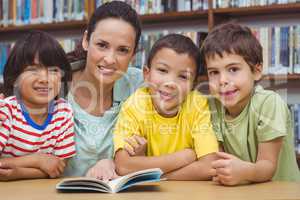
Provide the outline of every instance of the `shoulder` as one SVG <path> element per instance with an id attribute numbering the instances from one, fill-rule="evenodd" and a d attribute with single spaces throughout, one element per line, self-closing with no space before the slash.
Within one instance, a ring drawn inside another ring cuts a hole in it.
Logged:
<path id="1" fill-rule="evenodd" d="M 253 95 L 251 99 L 251 103 L 254 107 L 259 108 L 264 107 L 268 107 L 268 108 L 281 105 L 284 106 L 286 106 L 286 104 L 279 94 L 273 91 L 264 89 L 259 85 L 255 87 L 255 90 Z"/>
<path id="2" fill-rule="evenodd" d="M 122 75 L 122 77 L 117 81 L 116 82 L 114 86 L 114 100 L 119 101 L 123 101 L 127 99 L 136 89 L 140 87 L 143 82 L 143 80 L 142 71 L 139 69 L 130 67 L 126 73 Z"/>
<path id="3" fill-rule="evenodd" d="M 58 98 L 60 99 L 55 100 L 54 104 L 55 106 L 53 112 L 56 115 L 70 117 L 73 115 L 73 111 L 71 105 L 67 102 L 68 101 L 62 98 Z"/>
<path id="4" fill-rule="evenodd" d="M 191 108 L 192 110 L 201 111 L 204 109 L 202 108 L 208 108 L 208 102 L 207 97 L 202 94 L 198 91 L 194 90 L 195 91 L 190 92 L 187 97 L 185 103 L 184 101 L 184 106 L 187 106 Z"/>
<path id="5" fill-rule="evenodd" d="M 139 110 L 135 108 L 144 108 L 147 104 L 148 103 L 150 98 L 151 98 L 148 90 L 146 87 L 142 87 L 142 88 L 137 89 L 124 103 L 123 105 L 124 109 L 134 109 Z"/>
<path id="6" fill-rule="evenodd" d="M 140 85 L 143 81 L 143 75 L 142 70 L 134 67 L 129 67 L 127 71 L 121 79 L 120 81 L 128 82 L 129 83 L 134 85 L 132 86 L 136 86 L 135 87 Z"/>

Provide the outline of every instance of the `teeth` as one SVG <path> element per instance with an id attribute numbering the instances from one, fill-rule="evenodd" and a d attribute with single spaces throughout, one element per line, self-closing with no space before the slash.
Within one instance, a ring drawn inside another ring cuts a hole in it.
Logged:
<path id="1" fill-rule="evenodd" d="M 99 65 L 99 69 L 104 72 L 107 73 L 115 72 L 113 71 L 115 70 L 111 68 L 107 68 L 100 66 Z"/>

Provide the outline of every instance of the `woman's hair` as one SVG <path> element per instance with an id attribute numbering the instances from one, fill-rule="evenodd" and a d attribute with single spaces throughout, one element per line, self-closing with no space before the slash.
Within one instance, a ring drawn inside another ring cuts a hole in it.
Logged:
<path id="1" fill-rule="evenodd" d="M 136 52 L 141 34 L 141 26 L 140 21 L 138 15 L 134 9 L 131 6 L 124 2 L 120 1 L 111 1 L 113 2 L 108 2 L 103 4 L 96 9 L 90 18 L 86 29 L 87 33 L 87 40 L 89 41 L 92 33 L 95 31 L 96 26 L 99 21 L 109 18 L 113 18 L 120 19 L 130 24 L 134 29 L 136 34 L 134 52 Z M 85 60 L 87 56 L 87 53 L 83 48 L 81 43 L 78 43 L 74 51 L 68 53 L 68 58 L 71 64 L 72 63 L 78 61 Z M 82 66 L 78 69 L 82 69 L 84 66 L 80 65 Z"/>
<path id="2" fill-rule="evenodd" d="M 159 51 L 164 48 L 173 49 L 176 53 L 181 54 L 187 54 L 193 59 L 196 64 L 197 70 L 197 75 L 201 73 L 203 69 L 201 68 L 200 64 L 200 50 L 190 38 L 180 34 L 169 34 L 157 40 L 154 44 L 149 53 L 149 55 L 147 61 L 147 65 L 149 69 L 151 67 L 151 63 L 154 57 L 157 53 Z"/>
<path id="3" fill-rule="evenodd" d="M 59 43 L 50 35 L 44 32 L 40 31 L 29 31 L 25 36 L 17 41 L 12 49 L 4 68 L 4 74 L 3 72 L 4 82 L 4 91 L 5 96 L 9 96 L 13 95 L 15 84 L 20 74 L 23 73 L 24 69 L 28 66 L 36 64 L 34 59 L 37 58 L 40 66 L 47 67 L 51 67 L 55 66 L 59 67 L 62 71 L 63 75 L 62 80 L 62 87 L 65 95 L 67 91 L 68 82 L 72 80 L 71 68 L 66 56 L 65 52 Z"/>

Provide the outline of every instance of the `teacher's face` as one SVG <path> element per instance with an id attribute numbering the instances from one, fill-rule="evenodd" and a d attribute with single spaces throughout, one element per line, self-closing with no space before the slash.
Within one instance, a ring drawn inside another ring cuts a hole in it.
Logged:
<path id="1" fill-rule="evenodd" d="M 90 79 L 98 80 L 100 82 L 106 84 L 113 84 L 117 80 L 127 71 L 129 63 L 134 55 L 135 41 L 136 33 L 133 27 L 128 23 L 120 19 L 112 18 L 108 18 L 98 22 L 93 33 L 92 33 L 89 41 L 87 41 L 86 32 L 84 35 L 83 41 L 82 43 L 83 47 L 87 52 L 87 58 L 85 71 Z"/>

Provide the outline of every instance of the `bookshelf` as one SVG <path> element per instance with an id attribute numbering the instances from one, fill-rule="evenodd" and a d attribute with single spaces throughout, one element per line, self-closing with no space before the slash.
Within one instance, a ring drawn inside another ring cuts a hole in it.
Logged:
<path id="1" fill-rule="evenodd" d="M 262 6 L 238 7 L 216 8 L 215 7 L 213 0 L 208 0 L 207 9 L 201 10 L 175 12 L 177 11 L 154 14 L 147 14 L 141 15 L 142 26 L 143 30 L 155 32 L 158 29 L 173 28 L 173 29 L 190 27 L 197 31 L 209 31 L 216 25 L 223 22 L 231 21 L 255 27 L 261 27 L 279 25 L 300 25 L 300 2 L 296 3 L 280 4 L 274 4 Z M 26 31 L 34 29 L 43 30 L 61 38 L 73 36 L 80 37 L 83 32 L 87 22 L 87 19 L 95 9 L 95 0 L 86 0 L 85 10 L 87 12 L 83 20 L 76 20 L 59 22 L 55 22 L 44 24 L 35 24 L 16 26 L 4 26 L 1 22 L 0 27 L 0 42 L 12 42 Z M 287 97 L 292 97 L 294 102 L 300 103 L 300 74 L 288 74 L 284 75 L 265 75 L 262 80 L 261 83 L 269 89 L 280 90 L 287 89 Z M 199 78 L 200 81 L 207 82 L 207 79 L 204 75 Z M 296 156 L 300 163 L 300 154 Z"/>

